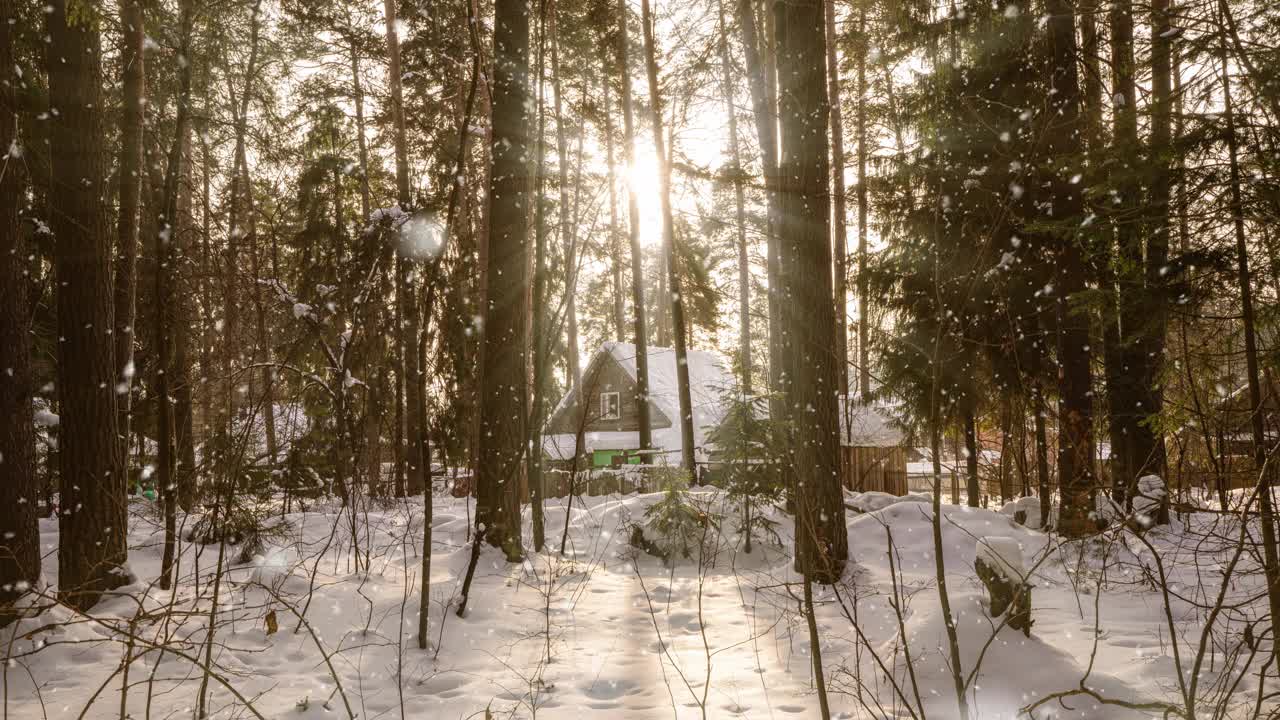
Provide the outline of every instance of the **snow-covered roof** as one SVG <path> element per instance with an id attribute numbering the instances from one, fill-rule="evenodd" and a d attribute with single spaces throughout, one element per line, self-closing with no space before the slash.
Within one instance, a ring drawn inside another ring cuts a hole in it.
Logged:
<path id="1" fill-rule="evenodd" d="M 841 445 L 855 447 L 895 447 L 903 444 L 905 439 L 902 431 L 893 421 L 890 408 L 880 405 L 868 405 L 842 398 L 840 405 L 840 414 Z"/>
<path id="2" fill-rule="evenodd" d="M 735 380 L 725 363 L 716 354 L 690 349 L 687 353 L 695 443 L 699 459 L 706 459 L 705 438 L 721 421 L 725 412 L 723 394 L 735 388 Z M 673 422 L 669 427 L 652 429 L 653 447 L 664 451 L 666 462 L 679 463 L 682 446 L 676 356 L 673 348 L 649 347 L 647 351 L 650 400 Z M 639 432 L 610 431 L 606 432 L 587 432 L 584 438 L 587 449 L 631 450 L 639 448 Z M 603 344 L 596 354 L 608 353 L 634 382 L 637 377 L 637 352 L 634 344 L 610 341 Z M 569 459 L 573 456 L 575 437 L 571 434 L 544 435 L 544 448 L 554 459 Z M 559 413 L 573 398 L 567 393 L 552 414 Z"/>

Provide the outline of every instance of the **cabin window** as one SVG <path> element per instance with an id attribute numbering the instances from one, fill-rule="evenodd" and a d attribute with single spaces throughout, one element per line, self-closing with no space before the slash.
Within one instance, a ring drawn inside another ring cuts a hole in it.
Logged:
<path id="1" fill-rule="evenodd" d="M 613 420 L 620 419 L 621 412 L 619 392 L 602 392 L 600 395 L 600 409 L 601 419 L 608 420 Z"/>

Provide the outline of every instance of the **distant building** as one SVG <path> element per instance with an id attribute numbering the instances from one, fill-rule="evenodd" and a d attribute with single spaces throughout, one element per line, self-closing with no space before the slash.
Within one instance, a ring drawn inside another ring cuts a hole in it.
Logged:
<path id="1" fill-rule="evenodd" d="M 840 404 L 840 430 L 842 483 L 846 489 L 860 492 L 879 491 L 901 496 L 908 493 L 907 452 L 904 434 L 885 406 L 850 402 L 843 398 Z"/>
<path id="2" fill-rule="evenodd" d="M 583 437 L 584 468 L 641 463 L 639 435 L 639 405 L 636 400 L 637 354 L 634 344 L 607 341 L 595 353 L 582 375 L 581 392 L 577 388 L 566 394 L 552 413 L 544 439 L 544 450 L 552 460 L 569 461 L 574 457 L 576 436 L 581 428 Z M 681 434 L 675 352 L 672 348 L 650 347 L 648 351 L 649 402 L 652 449 L 645 461 L 656 464 L 680 465 L 683 446 Z M 699 463 L 710 459 L 705 439 L 725 415 L 723 395 L 736 387 L 733 375 L 716 355 L 690 350 L 688 356 L 696 458 Z"/>
<path id="3" fill-rule="evenodd" d="M 639 463 L 680 465 L 682 448 L 675 356 L 673 348 L 648 348 L 649 400 L 652 448 L 642 453 L 639 440 L 639 406 L 636 400 L 637 357 L 634 344 L 607 341 L 594 354 L 582 375 L 582 389 L 568 392 L 552 413 L 542 447 L 553 462 L 568 463 L 574 459 L 577 435 L 581 432 L 583 445 L 579 469 L 600 468 Z M 901 495 L 907 492 L 906 450 L 903 433 L 884 406 L 840 403 L 840 425 L 842 484 L 853 491 L 877 490 Z M 712 353 L 689 351 L 690 386 L 694 424 L 695 458 L 699 464 L 714 464 L 714 451 L 707 439 L 726 414 L 725 395 L 736 387 L 735 379 L 725 364 Z"/>

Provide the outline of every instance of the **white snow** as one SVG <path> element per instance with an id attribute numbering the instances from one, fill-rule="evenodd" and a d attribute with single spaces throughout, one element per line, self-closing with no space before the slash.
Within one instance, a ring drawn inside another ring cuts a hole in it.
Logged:
<path id="1" fill-rule="evenodd" d="M 698 718 L 708 718 L 817 717 L 805 616 L 798 612 L 791 519 L 775 507 L 759 509 L 777 524 L 780 544 L 758 541 L 751 555 L 742 551 L 732 513 L 712 491 L 696 491 L 697 498 L 726 516 L 701 560 L 668 566 L 627 546 L 626 528 L 662 497 L 660 493 L 575 499 L 564 558 L 558 553 L 566 518 L 565 500 L 546 504 L 548 551 L 534 554 L 525 508 L 526 562 L 510 565 L 493 549 L 482 550 L 465 618 L 454 614 L 467 561 L 474 504 L 444 496 L 434 499 L 429 650 L 416 648 L 422 497 L 360 505 L 358 550 L 369 555 L 368 571 L 356 565 L 348 512 L 324 502 L 283 516 L 290 527 L 249 563 L 235 566 L 223 577 L 209 688 L 209 715 L 216 720 L 249 717 L 243 697 L 265 718 L 457 718 L 493 716 L 520 718 Z M 1020 710 L 1051 693 L 1079 688 L 1097 646 L 1087 686 L 1107 699 L 1180 702 L 1162 595 L 1137 570 L 1152 560 L 1143 547 L 1092 541 L 1066 544 L 993 511 L 944 504 L 939 528 L 947 581 L 969 703 L 976 719 L 1027 717 Z M 136 618 L 127 713 L 141 719 L 151 695 L 151 717 L 190 717 L 198 692 L 217 546 L 183 545 L 175 594 L 154 588 L 161 554 L 162 523 L 154 505 L 138 500 L 130 507 L 130 564 L 138 579 L 95 607 L 92 620 L 54 604 L 6 629 L 8 705 L 11 718 L 76 718 L 102 687 L 84 718 L 120 716 L 120 660 L 130 648 L 125 633 Z M 880 655 L 914 708 L 911 674 L 928 717 L 957 717 L 946 630 L 938 599 L 931 505 L 899 501 L 846 519 L 851 561 L 838 587 L 815 586 L 815 604 L 834 718 L 908 717 L 904 701 L 893 693 L 871 653 Z M 1200 589 L 1172 597 L 1177 639 L 1194 644 L 1205 619 L 1194 602 L 1217 593 L 1232 530 L 1207 533 L 1223 516 L 1208 512 L 1146 534 L 1178 586 Z M 1035 588 L 1032 637 L 1007 628 L 995 632 L 972 567 L 981 556 L 1028 575 Z M 1033 720 L 1145 718 L 1149 715 L 1077 696 L 1036 710 Z M 1265 616 L 1261 575 L 1249 556 L 1226 594 L 1241 622 Z M 45 573 L 56 588 L 58 531 L 56 520 L 41 520 Z M 1248 717 L 1261 658 L 1235 691 L 1231 717 Z M 1202 668 L 1205 693 L 1227 680 L 1224 661 Z M 278 632 L 267 634 L 267 615 L 278 620 Z"/>
<path id="2" fill-rule="evenodd" d="M 1150 474 L 1139 478 L 1137 485 L 1137 490 L 1133 502 L 1134 512 L 1144 515 L 1154 514 L 1167 495 L 1167 486 L 1163 479 L 1156 475 Z"/>
<path id="3" fill-rule="evenodd" d="M 905 496 L 898 496 L 879 491 L 869 491 L 860 493 L 851 493 L 845 504 L 862 512 L 874 512 L 901 502 L 931 502 L 931 497 L 921 494 L 909 494 Z"/>
<path id="4" fill-rule="evenodd" d="M 1041 516 L 1040 498 L 1035 496 L 1029 496 L 1018 498 L 1007 503 L 1001 508 L 1000 512 L 1012 519 L 1020 511 L 1025 513 L 1024 525 L 1030 528 L 1038 528 L 1042 527 Z"/>
<path id="5" fill-rule="evenodd" d="M 1003 575 L 1008 579 L 1017 582 L 1025 580 L 1026 572 L 1023 560 L 1021 544 L 1012 537 L 1002 536 L 989 536 L 977 540 L 976 559 L 982 560 L 987 566 Z"/>

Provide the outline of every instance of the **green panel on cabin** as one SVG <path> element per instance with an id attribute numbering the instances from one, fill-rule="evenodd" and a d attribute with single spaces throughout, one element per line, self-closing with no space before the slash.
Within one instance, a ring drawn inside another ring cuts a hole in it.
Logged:
<path id="1" fill-rule="evenodd" d="M 612 466 L 612 459 L 616 456 L 625 455 L 625 451 L 617 450 L 597 450 L 593 452 L 593 466 L 599 468 Z M 641 459 L 637 456 L 625 458 L 624 462 L 631 464 L 639 464 Z"/>

